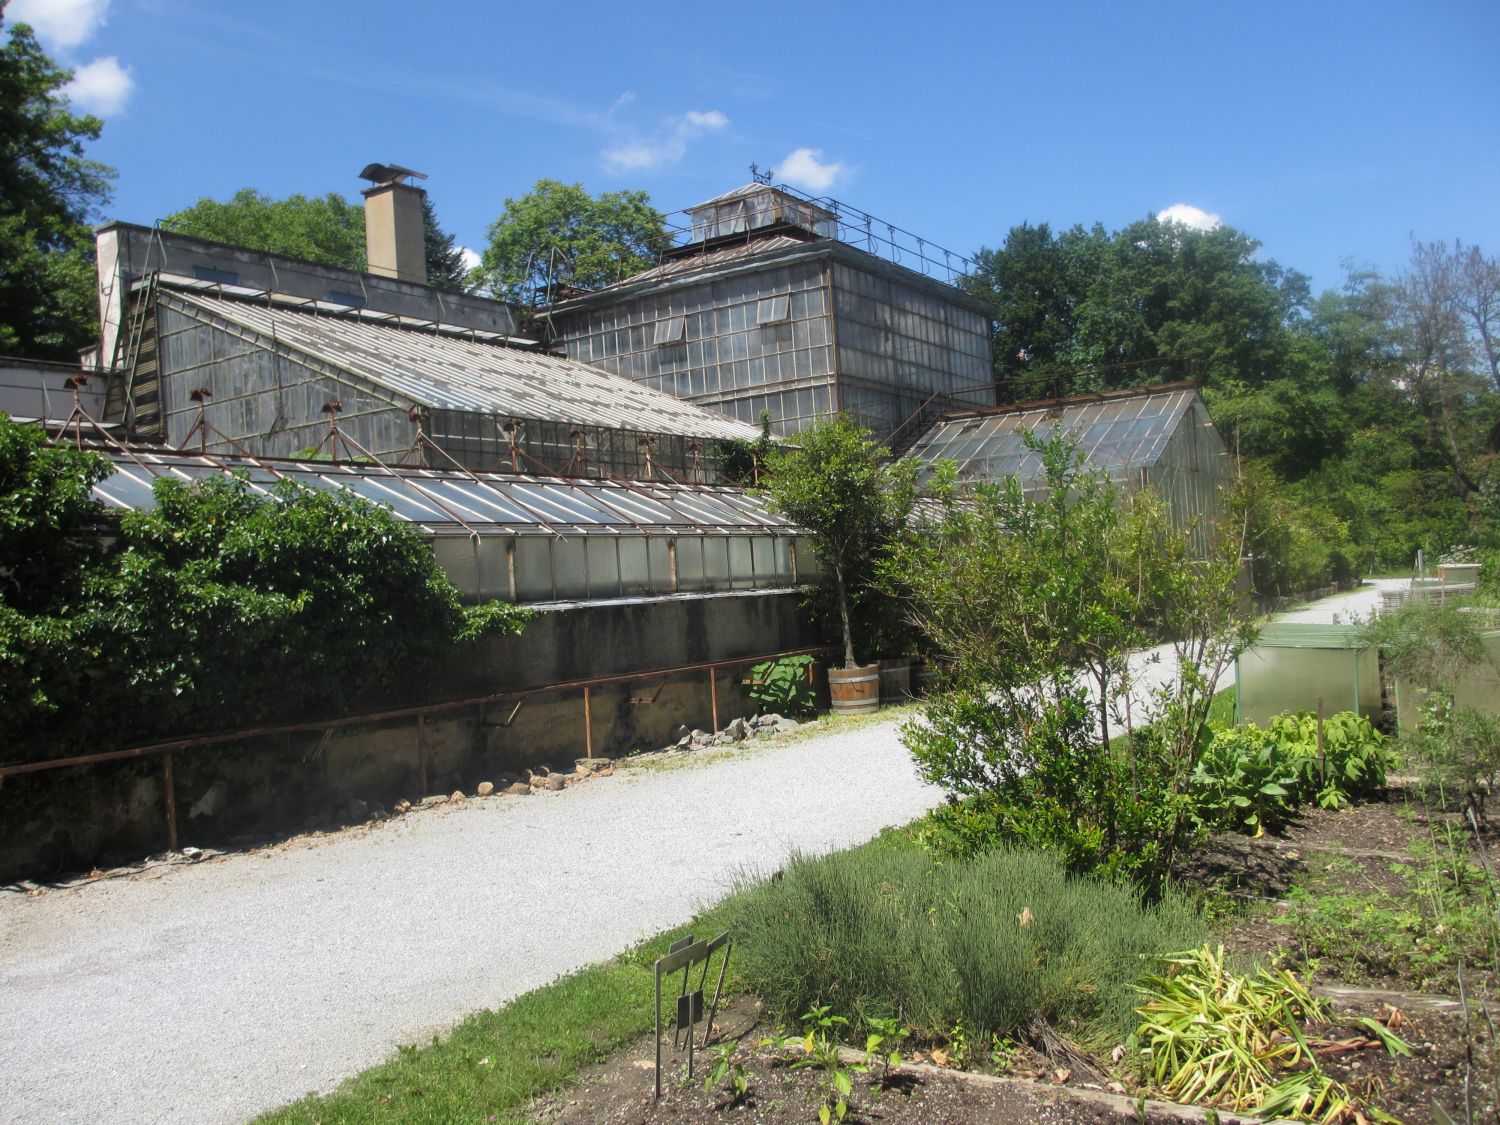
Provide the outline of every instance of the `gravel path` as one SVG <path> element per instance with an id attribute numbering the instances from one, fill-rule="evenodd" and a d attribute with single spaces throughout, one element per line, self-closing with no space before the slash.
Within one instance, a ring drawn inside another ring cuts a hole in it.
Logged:
<path id="1" fill-rule="evenodd" d="M 684 768 L 627 770 L 566 791 L 442 806 L 371 827 L 38 895 L 0 894 L 0 1119 L 9 1122 L 235 1122 L 338 1081 L 385 1058 L 396 1047 L 446 1030 L 468 1013 L 490 1007 L 683 921 L 722 893 L 736 870 L 776 865 L 792 849 L 826 851 L 866 840 L 885 826 L 908 822 L 941 798 L 919 781 L 891 721 L 819 738 L 755 745 L 720 761 Z"/>
<path id="2" fill-rule="evenodd" d="M 561 793 L 439 807 L 375 826 L 31 897 L 0 892 L 0 1118 L 7 1122 L 235 1122 L 314 1090 L 323 1091 L 407 1044 L 674 925 L 722 894 L 736 870 L 776 865 L 793 848 L 822 851 L 855 844 L 938 803 L 941 794 L 919 783 L 892 721 L 834 735 L 749 748 L 720 761 L 678 769 L 625 771 Z M 1329 620 L 1378 605 L 1379 590 L 1367 588 L 1287 615 L 1298 620 Z"/>

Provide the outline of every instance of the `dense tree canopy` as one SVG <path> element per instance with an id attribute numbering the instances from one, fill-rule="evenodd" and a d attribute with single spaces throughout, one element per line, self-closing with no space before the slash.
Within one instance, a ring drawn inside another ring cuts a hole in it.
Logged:
<path id="1" fill-rule="evenodd" d="M 72 75 L 41 51 L 28 25 L 11 24 L 8 39 L 0 50 L 0 354 L 70 360 L 97 335 L 90 219 L 109 197 L 113 169 L 85 157 L 85 144 L 98 138 L 103 124 L 95 117 L 72 114 L 63 90 Z M 4 1 L 0 0 L 0 26 L 4 21 Z"/>
<path id="2" fill-rule="evenodd" d="M 342 268 L 362 271 L 366 268 L 364 209 L 333 192 L 317 198 L 297 194 L 278 200 L 247 186 L 224 202 L 202 197 L 190 207 L 166 217 L 162 224 L 165 228 L 183 234 Z"/>
<path id="3" fill-rule="evenodd" d="M 490 228 L 479 272 L 484 282 L 496 296 L 526 304 L 547 303 L 559 286 L 596 289 L 654 265 L 669 242 L 664 217 L 651 206 L 647 192 L 623 191 L 592 196 L 579 185 L 543 179 L 524 196 L 506 200 L 504 210 Z"/>

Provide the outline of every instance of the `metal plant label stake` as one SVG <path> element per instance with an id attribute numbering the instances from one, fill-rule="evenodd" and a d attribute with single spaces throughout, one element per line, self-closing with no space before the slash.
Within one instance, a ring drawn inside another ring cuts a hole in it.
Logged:
<path id="1" fill-rule="evenodd" d="M 667 955 L 655 961 L 654 974 L 655 1006 L 655 1065 L 654 1096 L 659 1099 L 661 1093 L 662 979 L 681 969 L 682 977 L 674 1026 L 674 1049 L 685 1031 L 688 1054 L 688 1079 L 693 1078 L 695 1049 L 707 1045 L 712 1034 L 713 1020 L 719 1006 L 732 945 L 727 931 L 709 941 L 697 941 L 690 935 L 672 944 Z M 712 956 L 722 948 L 723 952 L 719 965 L 714 995 L 710 1005 L 702 1043 L 696 1043 L 695 1026 L 704 1019 L 703 1004 L 704 990 Z M 696 965 L 702 965 L 697 987 L 689 990 L 691 970 Z"/>

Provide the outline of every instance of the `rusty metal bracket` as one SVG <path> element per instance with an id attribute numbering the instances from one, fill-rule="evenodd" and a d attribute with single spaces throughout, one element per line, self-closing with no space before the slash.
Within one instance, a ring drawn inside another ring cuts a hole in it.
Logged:
<path id="1" fill-rule="evenodd" d="M 649 696 L 634 696 L 630 697 L 629 702 L 634 705 L 648 705 L 656 703 L 661 694 L 671 677 L 663 677 L 657 686 L 654 692 Z"/>

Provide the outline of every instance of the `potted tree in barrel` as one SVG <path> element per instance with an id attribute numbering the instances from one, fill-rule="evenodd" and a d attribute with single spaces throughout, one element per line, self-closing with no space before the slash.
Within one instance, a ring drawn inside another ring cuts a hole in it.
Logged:
<path id="1" fill-rule="evenodd" d="M 796 446 L 769 453 L 763 491 L 771 509 L 807 531 L 822 567 L 819 581 L 826 585 L 836 611 L 843 648 L 843 666 L 828 668 L 830 696 L 835 713 L 872 711 L 879 707 L 879 669 L 875 663 L 861 665 L 857 658 L 850 603 L 857 597 L 880 596 L 874 589 L 875 568 L 880 555 L 905 526 L 915 495 L 915 466 L 910 462 L 886 463 L 890 455 L 867 430 L 842 414 L 802 432 L 795 438 Z"/>

